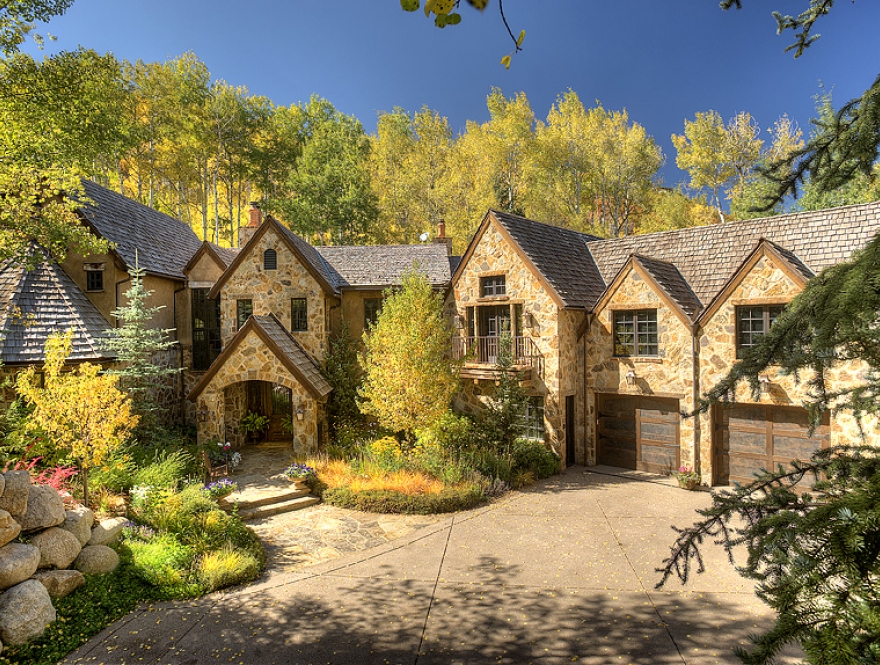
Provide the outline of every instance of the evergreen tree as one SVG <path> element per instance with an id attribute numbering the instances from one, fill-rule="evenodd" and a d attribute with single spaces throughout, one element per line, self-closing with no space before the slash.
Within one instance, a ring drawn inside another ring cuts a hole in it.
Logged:
<path id="1" fill-rule="evenodd" d="M 107 331 L 106 348 L 113 353 L 119 363 L 118 367 L 108 370 L 107 374 L 119 377 L 120 387 L 130 395 L 134 412 L 140 416 L 140 429 L 148 429 L 155 426 L 157 417 L 164 408 L 156 399 L 157 389 L 167 378 L 180 372 L 181 368 L 161 363 L 161 355 L 175 346 L 177 342 L 169 337 L 172 330 L 155 328 L 150 326 L 161 307 L 149 307 L 146 302 L 153 292 L 145 290 L 143 282 L 146 271 L 138 266 L 137 257 L 135 267 L 129 271 L 132 286 L 124 294 L 128 302 L 111 313 L 120 325 Z"/>

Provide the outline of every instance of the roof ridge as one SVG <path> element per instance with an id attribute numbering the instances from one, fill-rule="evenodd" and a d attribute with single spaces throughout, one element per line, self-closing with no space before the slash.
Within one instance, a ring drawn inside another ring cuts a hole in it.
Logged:
<path id="1" fill-rule="evenodd" d="M 604 240 L 597 236 L 563 226 L 540 221 L 514 213 L 499 210 L 494 208 L 489 208 L 491 213 L 514 218 L 536 225 L 560 231 L 577 235 L 585 239 L 585 242 L 598 240 Z"/>

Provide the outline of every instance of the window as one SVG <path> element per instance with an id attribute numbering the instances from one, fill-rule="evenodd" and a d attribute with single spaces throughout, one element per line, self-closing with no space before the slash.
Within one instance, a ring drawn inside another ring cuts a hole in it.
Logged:
<path id="1" fill-rule="evenodd" d="M 245 324 L 247 320 L 253 313 L 253 307 L 252 300 L 248 299 L 237 300 L 237 312 L 236 316 L 237 324 L 237 329 L 240 329 Z"/>
<path id="2" fill-rule="evenodd" d="M 86 291 L 91 292 L 99 292 L 104 291 L 103 275 L 105 268 L 105 263 L 85 263 L 84 267 L 86 278 Z"/>
<path id="3" fill-rule="evenodd" d="M 276 250 L 272 249 L 268 249 L 264 251 L 263 259 L 264 265 L 264 270 L 277 270 L 277 255 Z"/>
<path id="4" fill-rule="evenodd" d="M 641 310 L 639 311 L 626 311 L 614 312 L 613 316 L 614 336 L 614 356 L 659 356 L 658 339 L 657 310 Z"/>
<path id="5" fill-rule="evenodd" d="M 291 331 L 304 331 L 308 330 L 308 323 L 307 298 L 293 298 L 291 301 Z"/>
<path id="6" fill-rule="evenodd" d="M 505 275 L 499 275 L 495 276 L 480 277 L 480 293 L 481 297 L 500 296 L 506 295 L 506 279 Z"/>
<path id="7" fill-rule="evenodd" d="M 206 371 L 219 354 L 221 349 L 220 320 L 219 301 L 206 298 L 209 289 L 205 288 L 192 289 L 192 318 L 193 344 L 192 348 L 193 356 L 192 364 L 195 371 Z"/>
<path id="8" fill-rule="evenodd" d="M 379 314 L 381 310 L 382 302 L 382 298 L 366 298 L 364 301 L 364 329 L 367 330 L 376 323 Z"/>
<path id="9" fill-rule="evenodd" d="M 767 305 L 763 306 L 736 307 L 737 335 L 737 358 L 741 357 L 744 350 L 757 344 L 759 340 L 770 328 L 784 308 L 784 305 Z"/>
<path id="10" fill-rule="evenodd" d="M 543 440 L 545 435 L 544 414 L 544 397 L 538 396 L 536 397 L 529 397 L 523 421 L 523 425 L 521 434 L 523 438 L 538 440 Z"/>

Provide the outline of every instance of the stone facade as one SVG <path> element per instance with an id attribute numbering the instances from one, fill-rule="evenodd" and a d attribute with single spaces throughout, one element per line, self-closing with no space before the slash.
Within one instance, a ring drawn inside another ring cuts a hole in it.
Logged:
<path id="1" fill-rule="evenodd" d="M 455 281 L 447 299 L 447 310 L 464 324 L 457 332 L 460 338 L 467 337 L 467 308 L 475 307 L 475 319 L 479 321 L 479 308 L 489 306 L 522 305 L 524 329 L 513 333 L 526 338 L 538 355 L 538 360 L 532 365 L 527 384 L 528 394 L 544 398 L 545 440 L 561 457 L 565 458 L 565 395 L 576 393 L 577 376 L 568 370 L 577 364 L 576 330 L 584 313 L 563 310 L 543 283 L 535 270 L 510 244 L 495 222 L 490 221 Z M 494 380 L 484 372 L 493 366 L 477 362 L 467 366 L 463 372 L 463 391 L 457 398 L 456 407 L 467 413 L 474 413 L 491 389 L 486 383 Z M 481 297 L 481 277 L 505 276 L 506 296 Z M 584 430 L 577 428 L 579 436 Z M 478 329 L 477 336 L 484 334 Z"/>
<path id="2" fill-rule="evenodd" d="M 273 229 L 269 227 L 256 243 L 246 248 L 247 254 L 223 286 L 220 296 L 221 332 L 224 348 L 237 331 L 237 300 L 248 299 L 252 301 L 254 315 L 274 314 L 307 352 L 315 358 L 322 358 L 325 350 L 328 330 L 327 313 L 330 305 L 322 287 Z M 291 330 L 291 301 L 295 298 L 305 298 L 307 302 L 308 329 L 304 331 Z M 277 270 L 265 270 L 263 262 L 264 252 L 269 249 L 275 250 L 277 254 Z"/>

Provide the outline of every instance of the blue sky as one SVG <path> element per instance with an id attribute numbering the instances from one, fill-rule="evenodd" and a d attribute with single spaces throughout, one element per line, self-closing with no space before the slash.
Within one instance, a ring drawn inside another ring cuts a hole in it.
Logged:
<path id="1" fill-rule="evenodd" d="M 399 106 L 413 112 L 425 105 L 448 117 L 455 131 L 463 130 L 466 120 L 485 121 L 488 117 L 485 100 L 493 85 L 509 96 L 524 90 L 537 117 L 543 119 L 558 95 L 571 87 L 588 107 L 597 99 L 609 110 L 627 109 L 631 119 L 643 125 L 662 147 L 668 162 L 662 173 L 667 186 L 687 178 L 674 165 L 675 153 L 670 140 L 697 111 L 716 110 L 726 119 L 740 111 L 750 111 L 764 131 L 785 112 L 807 132 L 820 82 L 832 91 L 836 105 L 860 94 L 876 78 L 880 61 L 880 1 L 839 2 L 817 26 L 822 38 L 797 61 L 783 49 L 793 41 L 791 33 L 778 37 L 771 10 L 799 14 L 809 0 L 745 0 L 743 10 L 720 11 L 717 0 L 505 0 L 505 12 L 514 32 L 526 29 L 524 48 L 507 71 L 498 62 L 512 48 L 494 0 L 483 14 L 462 5 L 463 23 L 439 31 L 422 13 L 404 13 L 396 0 L 279 1 L 261 0 L 76 0 L 67 13 L 43 28 L 59 38 L 46 51 L 83 46 L 131 60 L 161 61 L 191 50 L 208 65 L 213 77 L 267 96 L 281 106 L 307 100 L 312 93 L 324 97 L 345 113 L 354 114 L 373 133 L 378 113 Z"/>

